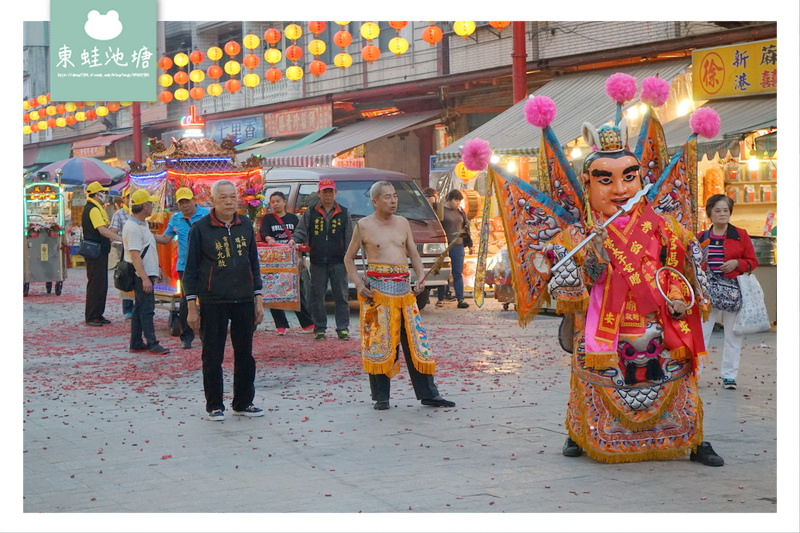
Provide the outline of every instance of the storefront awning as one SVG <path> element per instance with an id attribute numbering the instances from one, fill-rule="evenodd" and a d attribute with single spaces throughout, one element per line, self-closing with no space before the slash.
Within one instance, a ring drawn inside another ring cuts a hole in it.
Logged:
<path id="1" fill-rule="evenodd" d="M 698 138 L 698 158 L 705 154 L 712 159 L 716 153 L 723 157 L 729 149 L 732 156 L 739 157 L 739 141 L 747 134 L 753 131 L 764 128 L 777 127 L 777 97 L 773 95 L 765 95 L 708 101 L 704 106 L 715 110 L 720 114 L 721 128 L 719 134 L 713 139 Z M 676 149 L 684 143 L 690 135 L 689 116 L 685 116 L 663 125 L 665 136 L 671 148 Z"/>
<path id="2" fill-rule="evenodd" d="M 131 136 L 132 132 L 126 133 L 99 135 L 90 139 L 74 142 L 72 147 L 74 157 L 104 157 L 108 146 L 118 140 Z"/>
<path id="3" fill-rule="evenodd" d="M 293 148 L 265 157 L 265 166 L 329 166 L 337 155 L 362 144 L 395 134 L 421 127 L 427 121 L 438 121 L 439 111 L 403 114 L 398 116 L 365 120 L 337 129 L 321 139 L 306 145 Z"/>
<path id="4" fill-rule="evenodd" d="M 552 98 L 557 107 L 557 114 L 551 126 L 560 142 L 565 143 L 581 136 L 582 122 L 588 122 L 598 127 L 614 118 L 616 104 L 605 94 L 605 83 L 608 77 L 617 72 L 623 72 L 634 76 L 638 82 L 649 76 L 656 76 L 669 81 L 690 66 L 690 62 L 685 59 L 656 62 L 564 75 L 537 89 L 531 95 L 544 95 Z M 526 98 L 437 153 L 438 163 L 457 162 L 461 157 L 461 147 L 467 140 L 478 138 L 488 141 L 494 153 L 500 155 L 535 156 L 539 149 L 542 130 L 528 123 L 524 114 Z"/>
<path id="5" fill-rule="evenodd" d="M 241 152 L 250 148 L 255 145 L 260 144 L 265 142 L 270 138 L 261 136 L 263 137 L 256 137 L 243 142 L 235 146 L 235 149 L 237 152 Z"/>
<path id="6" fill-rule="evenodd" d="M 63 160 L 69 158 L 72 148 L 72 143 L 64 143 L 58 144 L 38 147 L 39 149 L 35 163 L 50 163 Z"/>
<path id="7" fill-rule="evenodd" d="M 27 147 L 23 149 L 23 167 L 26 168 L 30 167 L 36 164 L 37 159 L 39 151 L 39 146 L 35 147 Z"/>
<path id="8" fill-rule="evenodd" d="M 302 147 L 314 142 L 337 129 L 334 127 L 325 127 L 299 138 L 294 138 L 264 141 L 251 147 L 250 149 L 242 151 L 237 154 L 237 160 L 243 161 L 254 155 L 265 157 L 286 151 Z"/>

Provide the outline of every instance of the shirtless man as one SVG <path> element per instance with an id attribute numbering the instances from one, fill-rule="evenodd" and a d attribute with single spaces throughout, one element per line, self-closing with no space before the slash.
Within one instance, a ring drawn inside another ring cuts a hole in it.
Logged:
<path id="1" fill-rule="evenodd" d="M 426 333 L 421 321 L 415 295 L 425 289 L 423 265 L 415 244 L 408 219 L 394 214 L 399 204 L 394 186 L 388 181 L 378 181 L 369 189 L 375 213 L 358 221 L 344 259 L 345 267 L 357 290 L 360 306 L 361 351 L 363 367 L 368 374 L 375 410 L 389 409 L 390 381 L 400 370 L 399 348 L 401 344 L 416 396 L 424 406 L 454 407 L 455 403 L 441 397 L 434 382 L 435 362 L 431 356 Z M 355 263 L 355 255 L 363 245 L 368 262 L 365 277 L 359 276 Z M 417 279 L 415 291 L 411 290 L 408 264 L 409 258 Z"/>

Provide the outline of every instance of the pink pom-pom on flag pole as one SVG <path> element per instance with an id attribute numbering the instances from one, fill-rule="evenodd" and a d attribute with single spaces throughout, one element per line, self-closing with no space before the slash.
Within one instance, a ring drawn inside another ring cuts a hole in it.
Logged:
<path id="1" fill-rule="evenodd" d="M 713 109 L 704 107 L 696 110 L 689 118 L 689 124 L 692 131 L 696 134 L 709 139 L 716 137 L 721 128 L 721 122 L 719 114 Z"/>
<path id="2" fill-rule="evenodd" d="M 605 87 L 606 93 L 611 99 L 618 103 L 623 103 L 631 100 L 635 97 L 637 88 L 635 77 L 625 73 L 618 72 L 610 76 L 606 81 Z"/>
<path id="3" fill-rule="evenodd" d="M 525 105 L 524 110 L 525 115 L 528 122 L 533 125 L 540 128 L 545 128 L 550 125 L 556 115 L 557 111 L 556 105 L 552 99 L 543 95 L 539 95 L 534 97 L 529 98 Z"/>
<path id="4" fill-rule="evenodd" d="M 667 101 L 670 91 L 670 84 L 666 80 L 656 77 L 649 77 L 642 80 L 641 101 L 653 107 L 660 107 Z"/>
<path id="5" fill-rule="evenodd" d="M 492 153 L 489 142 L 478 138 L 465 141 L 462 151 L 462 159 L 466 168 L 471 171 L 480 171 L 486 169 L 489 163 Z"/>

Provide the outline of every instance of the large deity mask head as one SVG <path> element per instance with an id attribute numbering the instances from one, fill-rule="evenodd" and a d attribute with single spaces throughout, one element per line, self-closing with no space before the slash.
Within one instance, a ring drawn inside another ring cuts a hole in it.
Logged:
<path id="1" fill-rule="evenodd" d="M 620 131 L 625 129 L 624 120 L 619 127 L 605 126 L 597 131 L 589 124 L 584 124 L 583 136 L 588 143 L 598 147 L 584 161 L 582 174 L 584 190 L 588 198 L 589 205 L 594 214 L 600 214 L 604 217 L 612 216 L 631 198 L 642 189 L 641 166 L 635 155 L 626 149 Z"/>

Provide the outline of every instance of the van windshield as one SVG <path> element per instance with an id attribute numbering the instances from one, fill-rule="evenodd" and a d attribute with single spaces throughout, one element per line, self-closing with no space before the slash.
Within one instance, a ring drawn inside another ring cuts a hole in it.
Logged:
<path id="1" fill-rule="evenodd" d="M 422 221 L 433 219 L 435 215 L 429 203 L 413 181 L 392 181 L 398 195 L 398 208 L 396 214 L 411 220 Z M 362 217 L 372 214 L 374 210 L 369 193 L 370 188 L 373 182 L 367 181 L 336 181 L 337 190 L 336 201 L 350 211 L 351 216 Z M 297 197 L 297 213 L 316 202 L 318 198 L 316 192 L 306 195 Z"/>

